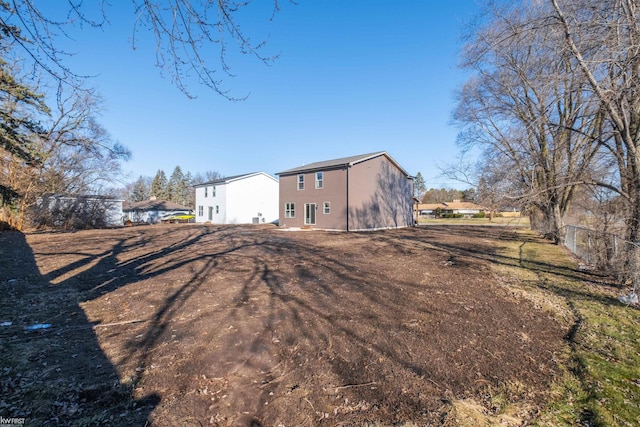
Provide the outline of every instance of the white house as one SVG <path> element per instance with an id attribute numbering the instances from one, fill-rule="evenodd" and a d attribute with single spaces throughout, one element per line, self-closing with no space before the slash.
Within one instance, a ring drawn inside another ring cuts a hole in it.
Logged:
<path id="1" fill-rule="evenodd" d="M 50 194 L 39 198 L 33 209 L 34 217 L 40 225 L 69 228 L 86 228 L 117 227 L 123 225 L 123 200 L 106 196 L 92 195 L 68 196 L 57 194 Z"/>
<path id="2" fill-rule="evenodd" d="M 195 185 L 196 223 L 233 224 L 251 224 L 270 223 L 278 220 L 278 208 L 279 186 L 277 179 L 263 172 L 256 172 L 247 174 L 228 177 L 205 183 Z"/>

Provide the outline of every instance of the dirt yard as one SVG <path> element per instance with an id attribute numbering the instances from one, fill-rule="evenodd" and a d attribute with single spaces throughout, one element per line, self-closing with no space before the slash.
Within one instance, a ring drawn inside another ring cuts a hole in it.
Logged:
<path id="1" fill-rule="evenodd" d="M 433 226 L 368 233 L 289 232 L 270 227 L 169 224 L 67 233 L 0 233 L 0 351 L 0 417 L 24 417 L 27 425 L 243 426 L 458 425 L 452 401 L 478 402 L 488 414 L 496 410 L 494 398 L 497 392 L 522 409 L 508 425 L 517 425 L 535 416 L 550 382 L 558 372 L 557 363 L 567 331 L 547 313 L 518 298 L 499 282 L 492 266 L 503 261 L 494 254 L 504 241 L 515 238 L 515 231 L 503 227 Z M 37 324 L 50 324 L 31 332 L 25 328 Z"/>

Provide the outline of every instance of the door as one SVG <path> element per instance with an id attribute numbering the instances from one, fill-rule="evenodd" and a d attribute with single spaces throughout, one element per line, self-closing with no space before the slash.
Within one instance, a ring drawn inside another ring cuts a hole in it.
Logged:
<path id="1" fill-rule="evenodd" d="M 316 204 L 314 203 L 308 203 L 310 204 L 305 204 L 305 217 L 304 221 L 305 225 L 315 225 L 316 221 Z"/>
<path id="2" fill-rule="evenodd" d="M 214 207 L 210 206 L 208 208 L 208 221 L 212 221 L 213 215 L 213 208 Z"/>

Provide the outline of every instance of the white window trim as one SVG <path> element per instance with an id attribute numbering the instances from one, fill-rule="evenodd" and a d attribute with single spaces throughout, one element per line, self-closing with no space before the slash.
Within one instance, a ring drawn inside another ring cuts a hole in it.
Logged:
<path id="1" fill-rule="evenodd" d="M 317 211 L 316 213 L 317 208 L 317 204 L 315 203 L 305 203 L 304 206 L 304 224 L 307 225 L 316 225 L 317 221 Z M 307 209 L 309 209 L 314 212 L 313 217 L 313 221 L 312 223 L 309 217 L 308 219 L 307 213 Z"/>
<path id="2" fill-rule="evenodd" d="M 318 189 L 323 189 L 324 187 L 324 173 L 321 171 L 315 173 L 315 188 Z M 318 174 L 322 174 L 322 177 L 319 181 L 318 178 Z"/>
<path id="3" fill-rule="evenodd" d="M 295 218 L 295 202 L 285 202 L 285 218 Z M 292 214 L 293 212 L 293 216 Z"/>

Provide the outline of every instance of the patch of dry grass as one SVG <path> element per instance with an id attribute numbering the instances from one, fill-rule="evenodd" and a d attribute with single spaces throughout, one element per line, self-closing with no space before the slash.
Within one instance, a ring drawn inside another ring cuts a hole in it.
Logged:
<path id="1" fill-rule="evenodd" d="M 506 242 L 499 253 L 512 261 L 495 267 L 496 278 L 514 297 L 527 299 L 536 307 L 547 312 L 567 328 L 567 345 L 560 364 L 565 371 L 554 383 L 549 391 L 547 407 L 537 416 L 534 425 L 547 426 L 570 426 L 577 425 L 600 426 L 631 426 L 640 424 L 640 346 L 640 312 L 637 308 L 624 306 L 617 301 L 616 296 L 624 292 L 604 277 L 578 270 L 578 263 L 564 248 L 538 238 L 533 232 L 521 230 L 522 242 Z M 495 425 L 495 415 L 486 415 L 484 419 L 474 419 L 477 425 Z M 456 409 L 462 408 L 468 413 L 474 413 L 473 406 L 456 402 Z"/>

